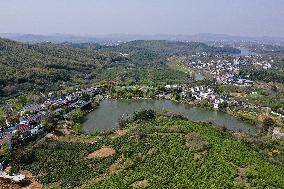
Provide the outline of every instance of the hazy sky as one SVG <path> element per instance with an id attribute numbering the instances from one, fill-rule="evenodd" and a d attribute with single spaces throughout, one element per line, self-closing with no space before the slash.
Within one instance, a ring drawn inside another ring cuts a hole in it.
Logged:
<path id="1" fill-rule="evenodd" d="M 207 33 L 217 33 L 247 36 L 284 36 L 284 0 L 0 0 L 0 32 L 46 34 L 59 33 L 84 35 L 89 34 L 93 35 L 98 34 L 122 33 L 133 34 L 184 34 Z"/>

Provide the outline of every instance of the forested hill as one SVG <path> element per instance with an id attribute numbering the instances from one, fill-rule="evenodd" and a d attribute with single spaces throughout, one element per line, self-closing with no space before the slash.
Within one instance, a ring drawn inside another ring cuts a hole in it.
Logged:
<path id="1" fill-rule="evenodd" d="M 153 71 L 154 75 L 164 75 L 165 70 L 169 71 L 165 63 L 168 57 L 174 55 L 181 55 L 194 54 L 197 52 L 204 52 L 218 54 L 238 53 L 238 50 L 233 48 L 222 48 L 209 46 L 203 43 L 191 42 L 187 43 L 181 42 L 157 41 L 133 41 L 110 47 L 106 46 L 102 46 L 94 43 L 84 43 L 78 44 L 70 43 L 54 44 L 50 43 L 30 44 L 21 43 L 5 39 L 0 39 L 0 98 L 7 97 L 11 97 L 22 93 L 31 92 L 45 92 L 51 90 L 58 90 L 62 84 L 73 85 L 77 80 L 77 83 L 93 82 L 92 78 L 96 78 L 96 82 L 104 79 L 109 80 L 122 78 L 125 80 L 136 78 L 135 81 L 146 79 L 138 76 L 141 72 L 145 73 L 154 66 L 156 66 Z M 124 74 L 131 72 L 126 68 L 129 64 L 139 66 L 129 74 Z M 115 74 L 112 72 L 108 74 L 105 73 L 110 67 L 117 71 Z M 125 58 L 121 53 L 130 54 Z M 128 78 L 128 75 L 132 75 L 132 78 Z M 180 72 L 175 75 L 180 75 Z"/>
<path id="2" fill-rule="evenodd" d="M 14 41 L 4 39 L 0 39 L 0 97 L 13 95 L 22 91 L 45 90 L 47 87 L 52 90 L 59 86 L 64 81 L 69 81 L 75 77 L 83 77 L 94 69 L 108 64 L 117 59 L 119 53 L 107 52 L 98 52 L 97 50 L 90 48 L 86 49 L 73 48 L 62 45 L 56 45 L 48 43 L 42 44 L 33 44 L 35 45 L 19 43 Z"/>
<path id="3" fill-rule="evenodd" d="M 150 41 L 136 40 L 138 41 L 133 41 L 121 44 L 121 45 L 113 47 L 108 48 L 114 50 L 119 50 L 124 52 L 128 52 L 135 51 L 145 52 L 145 51 L 163 55 L 177 55 L 194 54 L 197 52 L 201 53 L 203 52 L 217 54 L 229 54 L 240 53 L 240 50 L 234 48 L 228 47 L 215 47 L 207 45 L 203 43 L 195 42 L 184 42 L 162 41 Z"/>

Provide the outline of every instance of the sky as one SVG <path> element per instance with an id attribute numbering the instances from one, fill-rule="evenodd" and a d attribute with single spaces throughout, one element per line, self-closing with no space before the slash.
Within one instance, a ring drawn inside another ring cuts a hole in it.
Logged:
<path id="1" fill-rule="evenodd" d="M 185 34 L 208 33 L 225 34 L 243 36 L 269 36 L 284 37 L 284 0 L 0 0 L 0 33 L 18 33 L 41 34 L 52 34 L 59 33 L 64 34 L 91 35 L 121 33 L 130 34 Z"/>

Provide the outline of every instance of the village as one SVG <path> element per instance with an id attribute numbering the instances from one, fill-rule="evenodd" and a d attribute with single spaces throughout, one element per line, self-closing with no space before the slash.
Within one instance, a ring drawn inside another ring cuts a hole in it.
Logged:
<path id="1" fill-rule="evenodd" d="M 215 93 L 217 92 L 212 87 L 204 85 L 192 85 L 186 84 L 180 85 L 177 84 L 173 85 L 166 85 L 161 89 L 141 85 L 117 87 L 119 86 L 113 86 L 111 90 L 121 92 L 114 95 L 109 91 L 102 91 L 100 86 L 92 87 L 84 89 L 78 89 L 74 92 L 65 96 L 61 97 L 56 96 L 51 93 L 49 93 L 43 103 L 39 104 L 34 103 L 25 105 L 23 109 L 16 115 L 7 115 L 6 120 L 6 126 L 1 128 L 0 133 L 0 145 L 7 144 L 11 148 L 12 140 L 25 140 L 34 136 L 36 136 L 44 132 L 43 119 L 47 117 L 52 113 L 59 115 L 66 121 L 68 120 L 68 114 L 73 110 L 80 109 L 86 112 L 93 111 L 92 103 L 94 100 L 98 100 L 98 95 L 100 96 L 99 100 L 106 99 L 131 98 L 134 99 L 147 99 L 151 98 L 158 99 L 164 99 L 188 102 L 198 106 L 202 103 L 206 102 L 204 107 L 222 111 L 229 106 L 238 106 L 247 109 L 264 109 L 267 107 L 262 107 L 247 103 L 237 101 L 233 98 Z M 147 91 L 153 91 L 154 96 L 147 96 Z M 125 96 L 124 90 L 128 93 L 133 92 L 132 96 Z M 276 114 L 276 113 L 270 110 L 270 114 Z M 277 114 L 277 116 L 284 117 L 283 115 Z"/>
<path id="2" fill-rule="evenodd" d="M 176 85 L 166 85 L 159 89 L 142 85 L 124 86 L 112 86 L 113 90 L 102 90 L 102 86 L 91 87 L 84 89 L 76 89 L 76 91 L 62 97 L 58 97 L 52 93 L 49 93 L 43 103 L 38 104 L 34 103 L 25 105 L 23 109 L 19 112 L 17 116 L 12 118 L 7 115 L 6 122 L 6 126 L 0 129 L 0 146 L 7 145 L 11 151 L 13 147 L 13 143 L 34 139 L 41 135 L 45 135 L 47 130 L 44 125 L 44 120 L 52 114 L 60 115 L 64 122 L 68 122 L 69 118 L 69 113 L 75 110 L 79 109 L 87 113 L 93 110 L 92 105 L 93 101 L 99 101 L 103 99 L 124 99 L 123 90 L 128 92 L 135 91 L 130 98 L 133 99 L 164 99 L 190 103 L 197 106 L 201 106 L 205 108 L 210 108 L 214 110 L 225 111 L 228 106 L 236 106 L 244 108 L 257 109 L 264 108 L 250 104 L 241 103 L 229 97 L 217 94 L 215 90 L 212 87 L 204 85 L 174 84 Z M 19 182 L 25 178 L 23 175 L 11 175 L 3 171 L 7 165 L 7 163 L 4 159 L 0 161 L 0 177 L 10 179 Z M 272 140 L 279 140 L 284 138 L 284 134 L 278 128 L 274 128 L 272 135 Z M 149 90 L 154 90 L 154 96 L 145 96 Z M 119 96 L 115 96 L 109 91 L 116 91 L 120 90 Z M 277 115 L 283 117 L 283 115 Z"/>
<path id="3" fill-rule="evenodd" d="M 43 132 L 43 128 L 42 123 L 43 118 L 48 117 L 51 112 L 58 113 L 62 113 L 64 118 L 67 118 L 69 112 L 75 109 L 81 109 L 85 111 L 88 111 L 92 109 L 91 104 L 91 99 L 99 93 L 99 90 L 96 88 L 91 87 L 91 88 L 79 90 L 62 98 L 54 96 L 45 100 L 42 104 L 29 104 L 25 105 L 23 109 L 19 113 L 19 114 L 15 116 L 11 116 L 7 115 L 6 122 L 6 128 L 1 128 L 0 135 L 1 139 L 0 140 L 0 145 L 7 144 L 11 147 L 11 143 L 14 136 L 19 135 L 18 139 L 25 140 L 31 137 L 38 135 Z M 84 100 L 80 98 L 84 94 L 88 95 L 87 99 Z M 52 92 L 48 95 L 52 96 Z"/>
<path id="4" fill-rule="evenodd" d="M 74 92 L 63 97 L 58 97 L 51 94 L 53 93 L 48 94 L 49 97 L 43 103 L 39 104 L 34 103 L 25 105 L 23 109 L 16 115 L 7 115 L 6 120 L 6 126 L 1 128 L 0 133 L 0 145 L 7 144 L 11 150 L 12 147 L 12 142 L 18 140 L 23 141 L 36 136 L 44 132 L 44 128 L 42 120 L 47 117 L 52 113 L 59 114 L 66 120 L 68 120 L 68 113 L 75 109 L 80 109 L 86 112 L 92 111 L 92 102 L 97 95 L 100 94 L 105 98 L 113 98 L 108 93 L 102 94 L 99 86 L 95 87 L 91 87 L 86 89 L 78 89 Z M 229 98 L 220 96 L 215 94 L 214 90 L 206 86 L 200 86 L 190 87 L 187 85 L 165 85 L 163 92 L 156 91 L 155 99 L 173 99 L 173 94 L 177 94 L 177 100 L 193 100 L 200 101 L 206 99 L 210 102 L 215 109 L 219 109 L 219 105 L 223 103 L 228 103 L 232 102 Z M 121 89 L 128 90 L 138 90 L 143 91 L 148 90 L 152 90 L 155 88 L 142 86 L 125 86 Z M 147 98 L 141 93 L 132 98 Z M 86 98 L 81 98 L 86 95 Z"/>
<path id="5" fill-rule="evenodd" d="M 255 82 L 249 79 L 249 76 L 239 76 L 241 66 L 253 66 L 259 69 L 267 70 L 272 68 L 271 64 L 274 60 L 266 61 L 261 61 L 261 57 L 255 56 L 248 56 L 224 58 L 217 55 L 211 60 L 207 53 L 191 55 L 190 61 L 187 59 L 183 60 L 181 66 L 185 69 L 195 72 L 197 70 L 202 73 L 215 79 L 215 83 L 207 84 L 201 82 L 197 82 L 182 84 L 167 84 L 163 86 L 131 85 L 117 84 L 119 85 L 112 85 L 107 87 L 99 85 L 93 87 L 83 88 L 78 88 L 66 95 L 59 95 L 55 92 L 50 92 L 47 94 L 40 94 L 44 100 L 40 103 L 27 103 L 20 111 L 11 113 L 7 110 L 6 121 L 6 125 L 0 128 L 0 144 L 1 148 L 6 147 L 8 151 L 13 151 L 13 146 L 23 142 L 28 142 L 44 136 L 50 131 L 48 126 L 46 126 L 46 122 L 53 122 L 49 118 L 53 116 L 58 117 L 67 129 L 72 128 L 68 126 L 70 122 L 70 113 L 75 110 L 81 110 L 86 114 L 94 110 L 93 103 L 106 99 L 131 99 L 135 100 L 142 99 L 163 99 L 186 103 L 215 111 L 220 111 L 232 113 L 235 108 L 238 109 L 250 111 L 254 114 L 260 110 L 268 116 L 273 116 L 283 119 L 284 115 L 273 111 L 268 107 L 264 107 L 247 102 L 236 100 L 234 97 L 221 94 L 216 91 L 215 85 L 233 85 L 245 88 L 254 86 Z M 0 178 L 7 179 L 17 183 L 21 182 L 25 180 L 25 175 L 21 174 L 12 174 L 6 171 L 10 163 L 4 157 L 0 161 Z M 271 131 L 271 140 L 284 140 L 284 133 L 282 127 L 273 127 Z M 122 56 L 128 56 L 128 54 L 122 54 Z"/>
<path id="6" fill-rule="evenodd" d="M 254 81 L 247 78 L 250 76 L 240 76 L 239 73 L 241 66 L 253 66 L 259 69 L 267 70 L 272 68 L 273 59 L 263 60 L 261 56 L 255 55 L 250 55 L 239 57 L 230 57 L 230 56 L 226 58 L 222 57 L 215 57 L 211 59 L 205 54 L 202 56 L 198 55 L 193 55 L 188 59 L 192 59 L 195 61 L 189 61 L 185 60 L 182 65 L 186 68 L 197 70 L 205 72 L 216 79 L 218 83 L 225 84 L 230 84 L 250 86 L 254 85 Z"/>
<path id="7" fill-rule="evenodd" d="M 53 97 L 47 99 L 41 104 L 28 104 L 18 113 L 20 114 L 12 118 L 7 116 L 6 123 L 6 127 L 0 129 L 0 144 L 1 148 L 5 145 L 7 146 L 9 151 L 12 151 L 13 147 L 12 145 L 20 142 L 32 140 L 42 135 L 45 135 L 47 129 L 45 129 L 43 123 L 43 119 L 47 117 L 52 113 L 61 113 L 65 119 L 68 119 L 68 113 L 75 109 L 80 109 L 87 112 L 91 111 L 92 109 L 91 101 L 99 92 L 98 88 L 90 87 L 92 88 L 82 89 L 77 91 L 62 98 L 54 96 L 50 93 L 49 96 L 53 96 Z M 9 162 L 3 157 L 0 161 L 0 178 L 11 180 L 15 182 L 22 182 L 25 178 L 25 176 L 21 174 L 9 174 L 5 171 L 7 166 Z M 88 99 L 82 100 L 82 98 L 85 94 Z"/>

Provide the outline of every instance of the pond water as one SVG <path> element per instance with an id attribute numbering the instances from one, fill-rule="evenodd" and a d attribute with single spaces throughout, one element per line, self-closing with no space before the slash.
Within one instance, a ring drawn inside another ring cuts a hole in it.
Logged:
<path id="1" fill-rule="evenodd" d="M 253 56 L 257 55 L 257 54 L 253 52 L 246 48 L 239 48 L 240 51 L 241 49 L 241 53 L 232 55 L 235 57 L 244 56 L 249 56 L 253 55 Z"/>
<path id="2" fill-rule="evenodd" d="M 194 76 L 194 80 L 197 81 L 201 81 L 205 79 L 205 76 L 202 74 L 198 72 L 193 74 Z"/>
<path id="3" fill-rule="evenodd" d="M 130 115 L 138 110 L 145 109 L 151 109 L 159 111 L 164 109 L 169 110 L 173 112 L 181 114 L 186 117 L 194 121 L 200 121 L 211 122 L 215 124 L 220 126 L 224 126 L 229 129 L 235 131 L 240 131 L 253 133 L 257 132 L 255 128 L 247 123 L 225 113 L 217 111 L 204 109 L 192 106 L 182 103 L 173 102 L 168 100 L 103 100 L 98 108 L 86 116 L 86 120 L 83 125 L 83 131 L 87 133 L 91 133 L 97 131 L 101 131 L 113 129 L 118 127 L 118 120 L 122 117 L 120 116 Z"/>

